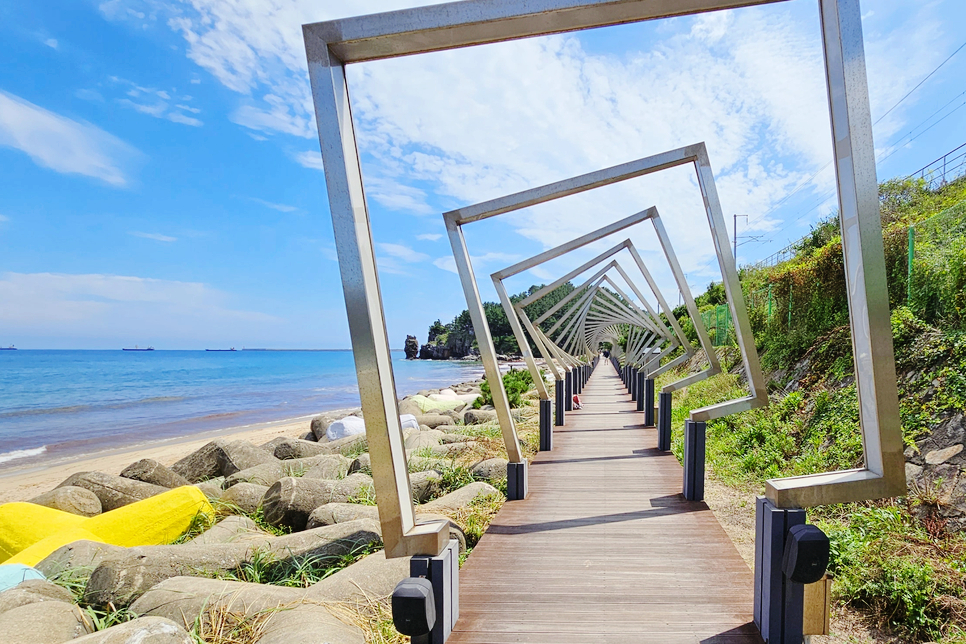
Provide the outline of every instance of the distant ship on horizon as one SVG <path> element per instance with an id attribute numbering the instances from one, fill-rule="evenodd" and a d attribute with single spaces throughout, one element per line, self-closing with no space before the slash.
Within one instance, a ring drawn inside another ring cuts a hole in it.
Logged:
<path id="1" fill-rule="evenodd" d="M 0 347 L 0 350 L 4 350 L 11 351 L 17 350 L 15 346 L 13 345 L 8 346 L 10 347 Z"/>
<path id="2" fill-rule="evenodd" d="M 228 349 L 206 349 L 206 351 L 211 352 L 233 352 L 237 350 L 233 347 L 232 347 Z"/>
<path id="3" fill-rule="evenodd" d="M 137 345 L 136 344 L 134 348 L 122 348 L 123 351 L 153 351 L 155 350 L 153 346 L 150 346 L 146 348 L 141 348 Z"/>

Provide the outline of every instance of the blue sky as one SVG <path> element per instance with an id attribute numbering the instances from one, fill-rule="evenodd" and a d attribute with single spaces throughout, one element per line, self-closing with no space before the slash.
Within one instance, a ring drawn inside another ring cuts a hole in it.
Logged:
<path id="1" fill-rule="evenodd" d="M 0 343 L 35 348 L 114 348 L 136 344 L 168 348 L 247 346 L 341 348 L 350 345 L 299 30 L 302 23 L 414 5 L 401 1 L 116 0 L 28 3 L 0 0 L 0 326 Z M 425 339 L 426 326 L 437 317 L 448 320 L 465 306 L 442 226 L 441 211 L 702 140 L 707 141 L 725 213 L 748 214 L 738 229 L 769 241 L 741 246 L 740 261 L 759 260 L 798 238 L 833 208 L 830 142 L 815 0 L 792 0 L 787 3 L 353 66 L 349 75 L 391 340 L 398 348 L 408 332 Z M 690 174 L 673 170 L 466 228 L 484 296 L 493 299 L 488 273 L 653 204 L 661 210 L 692 285 L 699 290 L 717 275 L 706 222 Z M 958 0 L 864 2 L 863 7 L 873 118 L 877 120 L 966 39 L 966 7 Z M 880 179 L 908 174 L 966 141 L 966 49 L 875 125 Z M 510 291 L 553 279 L 574 265 L 573 257 L 511 280 Z M 670 294 L 670 282 L 648 230 L 632 235 Z M 578 260 L 620 239 L 588 249 Z"/>

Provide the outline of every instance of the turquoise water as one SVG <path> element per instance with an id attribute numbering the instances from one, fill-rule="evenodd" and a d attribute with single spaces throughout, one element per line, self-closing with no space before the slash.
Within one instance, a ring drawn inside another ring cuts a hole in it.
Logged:
<path id="1" fill-rule="evenodd" d="M 153 351 L 149 352 L 21 350 L 0 352 L 0 468 L 53 457 L 93 451 L 218 429 L 309 415 L 326 410 L 359 406 L 358 392 L 352 351 Z M 393 353 L 395 381 L 399 396 L 475 379 L 483 375 L 480 363 L 448 361 L 406 361 L 401 351 Z"/>

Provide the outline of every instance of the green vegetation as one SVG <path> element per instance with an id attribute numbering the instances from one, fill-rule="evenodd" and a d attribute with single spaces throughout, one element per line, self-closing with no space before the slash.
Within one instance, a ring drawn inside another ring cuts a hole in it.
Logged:
<path id="1" fill-rule="evenodd" d="M 524 404 L 522 396 L 534 385 L 533 378 L 528 369 L 518 370 L 512 369 L 501 376 L 511 409 L 520 407 Z M 481 386 L 481 396 L 474 401 L 473 408 L 478 409 L 485 405 L 493 405 L 493 400 L 488 381 L 484 380 Z"/>
<path id="2" fill-rule="evenodd" d="M 729 485 L 758 493 L 767 479 L 858 467 L 863 460 L 840 236 L 836 217 L 827 219 L 795 248 L 795 256 L 778 266 L 742 270 L 742 283 L 763 366 L 770 378 L 771 406 L 707 423 L 707 461 L 716 478 Z M 892 181 L 881 184 L 881 204 L 902 425 L 906 445 L 912 448 L 945 420 L 966 408 L 966 178 L 930 192 L 922 181 Z M 966 642 L 966 535 L 948 529 L 943 513 L 943 480 L 913 486 L 906 498 L 812 509 L 808 516 L 831 536 L 835 597 L 904 641 L 950 644 Z M 672 449 L 681 458 L 683 421 L 690 410 L 746 394 L 736 347 L 719 348 L 724 373 L 693 385 L 674 397 Z M 703 312 L 724 302 L 724 288 L 716 283 L 696 299 Z M 695 332 L 682 307 L 674 312 L 692 338 Z M 678 379 L 688 371 L 684 368 L 662 375 L 659 385 Z M 909 226 L 914 227 L 914 256 L 910 281 L 909 260 Z"/>
<path id="3" fill-rule="evenodd" d="M 318 555 L 280 559 L 274 554 L 265 550 L 257 550 L 238 568 L 229 572 L 220 572 L 212 576 L 219 579 L 301 588 L 305 588 L 322 580 L 368 555 L 381 549 L 382 544 L 365 544 L 357 546 L 344 555 Z"/>
<path id="4" fill-rule="evenodd" d="M 478 348 L 469 311 L 465 309 L 449 323 L 444 325 L 439 319 L 429 326 L 427 343 L 432 346 L 448 349 L 451 357 L 464 357 Z M 494 302 L 484 302 L 484 310 L 496 351 L 500 354 L 511 355 L 520 355 L 520 350 L 502 305 Z M 532 319 L 536 319 L 573 291 L 575 287 L 569 281 L 525 308 L 528 316 Z M 534 294 L 545 287 L 545 285 L 535 285 L 520 293 L 510 296 L 511 302 L 516 303 Z M 549 317 L 544 324 L 553 326 L 559 318 L 560 311 Z M 536 350 L 531 339 L 532 350 Z"/>

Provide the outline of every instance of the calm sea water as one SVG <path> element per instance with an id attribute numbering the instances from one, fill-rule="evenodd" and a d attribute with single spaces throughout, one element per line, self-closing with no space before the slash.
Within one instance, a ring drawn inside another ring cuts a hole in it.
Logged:
<path id="1" fill-rule="evenodd" d="M 0 468 L 43 459 L 192 434 L 203 431 L 310 415 L 326 410 L 358 406 L 359 400 L 352 351 L 155 351 L 149 352 L 21 350 L 0 352 Z M 483 373 L 481 363 L 446 361 L 406 361 L 402 352 L 393 352 L 396 387 L 400 396 L 479 378 Z"/>

